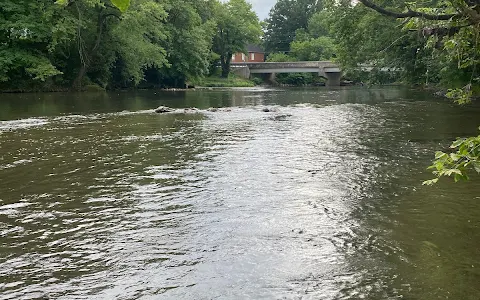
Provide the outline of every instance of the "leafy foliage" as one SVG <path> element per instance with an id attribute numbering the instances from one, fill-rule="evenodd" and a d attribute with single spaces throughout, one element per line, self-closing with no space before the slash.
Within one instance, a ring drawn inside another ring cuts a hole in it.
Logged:
<path id="1" fill-rule="evenodd" d="M 56 22 L 57 17 L 61 16 L 61 12 L 52 5 L 49 5 L 48 1 L 11 1 L 2 4 L 0 8 L 0 82 L 9 83 L 9 81 L 14 80 L 20 85 L 24 80 L 39 81 L 44 81 L 50 77 L 61 74 L 61 71 L 56 68 L 52 62 L 52 53 L 56 46 L 54 38 L 58 38 L 58 35 L 51 36 L 51 24 L 55 24 L 59 28 Z"/>
<path id="2" fill-rule="evenodd" d="M 461 138 L 452 143 L 451 148 L 455 150 L 455 151 L 449 154 L 438 150 L 435 155 L 435 159 L 430 169 L 434 169 L 433 174 L 437 176 L 437 178 L 430 180 L 424 182 L 424 185 L 431 185 L 437 183 L 440 177 L 453 177 L 456 182 L 469 179 L 468 173 L 472 170 L 480 174 L 480 135 L 476 137 Z"/>
<path id="3" fill-rule="evenodd" d="M 336 48 L 333 39 L 327 36 L 322 36 L 317 38 L 307 38 L 303 40 L 296 40 L 291 43 L 291 55 L 295 57 L 300 61 L 309 61 L 330 60 L 334 58 L 336 52 Z"/>
<path id="4" fill-rule="evenodd" d="M 111 0 L 113 5 L 115 5 L 120 11 L 125 12 L 127 10 L 130 5 L 130 0 Z"/>
<path id="5" fill-rule="evenodd" d="M 158 3 L 151 1 L 140 0 L 135 2 L 134 6 L 123 15 L 122 20 L 111 32 L 112 42 L 116 50 L 117 68 L 116 72 L 120 72 L 121 76 L 122 86 L 137 85 L 144 79 L 144 70 L 150 67 L 155 67 L 159 68 L 168 65 L 166 49 L 161 45 L 167 38 L 164 22 L 165 23 L 167 16 L 165 8 Z"/>
<path id="6" fill-rule="evenodd" d="M 279 52 L 281 53 L 271 53 L 268 57 L 266 61 L 269 62 L 283 62 L 296 61 L 298 60 L 294 57 L 284 53 Z"/>

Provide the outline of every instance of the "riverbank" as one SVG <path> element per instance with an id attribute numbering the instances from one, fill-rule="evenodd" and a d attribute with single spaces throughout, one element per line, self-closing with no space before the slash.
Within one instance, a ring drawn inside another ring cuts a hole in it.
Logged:
<path id="1" fill-rule="evenodd" d="M 255 87 L 255 86 L 263 83 L 262 79 L 257 78 L 253 78 L 252 80 L 241 78 L 231 74 L 228 78 L 224 78 L 215 76 L 202 78 L 192 82 L 193 86 L 198 87 L 196 86 L 203 87 Z"/>
<path id="2" fill-rule="evenodd" d="M 206 88 L 217 88 L 240 87 L 254 87 L 263 83 L 263 81 L 257 79 L 251 80 L 231 76 L 227 78 L 213 77 L 208 77 L 196 80 L 189 83 L 187 88 L 161 87 L 150 85 L 152 86 L 140 86 L 136 88 L 118 89 L 108 89 L 95 84 L 87 85 L 76 91 L 79 92 L 99 92 L 121 90 L 154 90 L 177 91 L 184 91 L 199 87 Z M 58 86 L 51 86 L 47 87 L 33 87 L 9 89 L 8 88 L 0 89 L 0 93 L 39 93 L 62 92 L 68 92 L 73 90 L 71 88 Z"/>

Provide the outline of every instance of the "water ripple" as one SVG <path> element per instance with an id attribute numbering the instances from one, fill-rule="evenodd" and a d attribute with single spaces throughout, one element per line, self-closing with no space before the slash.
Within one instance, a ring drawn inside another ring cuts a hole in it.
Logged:
<path id="1" fill-rule="evenodd" d="M 234 107 L 215 112 L 157 115 L 150 110 L 55 117 L 0 124 L 2 153 L 0 164 L 0 299 L 54 298 L 59 299 L 356 299 L 428 299 L 428 295 L 463 295 L 459 299 L 470 299 L 478 290 L 474 283 L 478 278 L 479 202 L 464 199 L 478 194 L 478 187 L 460 191 L 451 187 L 427 190 L 421 186 L 424 169 L 437 142 L 422 129 L 439 126 L 434 118 L 426 125 L 422 115 L 428 109 L 442 109 L 439 105 L 426 102 L 366 103 L 341 98 L 343 91 L 329 91 L 322 94 L 306 92 L 297 98 L 283 91 L 256 91 L 242 91 L 245 103 L 259 101 L 263 106 Z M 470 283 L 470 288 L 455 288 L 448 281 Z M 454 130 L 448 127 L 437 135 L 442 139 Z M 271 97 L 279 97 L 278 104 L 266 105 Z M 1 128 L 21 128 L 14 133 Z"/>

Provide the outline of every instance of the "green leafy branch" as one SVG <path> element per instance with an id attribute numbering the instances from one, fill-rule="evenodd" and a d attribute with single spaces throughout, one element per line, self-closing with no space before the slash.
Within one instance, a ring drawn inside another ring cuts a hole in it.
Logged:
<path id="1" fill-rule="evenodd" d="M 435 155 L 435 159 L 429 169 L 434 169 L 433 173 L 437 178 L 425 181 L 423 185 L 432 185 L 438 182 L 439 179 L 444 176 L 449 177 L 453 177 L 456 182 L 469 179 L 468 171 L 473 170 L 480 174 L 480 135 L 476 137 L 464 138 L 457 139 L 450 147 L 456 151 L 449 154 L 438 150 Z"/>
<path id="2" fill-rule="evenodd" d="M 121 12 L 125 12 L 128 8 L 130 5 L 131 0 L 110 0 L 113 5 L 118 8 Z M 70 0 L 57 0 L 56 3 L 60 5 L 64 5 L 64 6 L 68 5 L 69 1 Z"/>
<path id="3" fill-rule="evenodd" d="M 472 86 L 473 85 L 471 83 L 462 88 L 453 89 L 449 89 L 445 96 L 448 98 L 454 100 L 456 103 L 461 105 L 470 103 L 473 95 Z"/>

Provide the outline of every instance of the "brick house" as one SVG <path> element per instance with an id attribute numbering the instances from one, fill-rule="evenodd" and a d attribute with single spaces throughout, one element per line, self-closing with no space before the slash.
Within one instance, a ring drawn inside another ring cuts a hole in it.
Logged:
<path id="1" fill-rule="evenodd" d="M 265 53 L 261 47 L 257 45 L 249 45 L 248 44 L 247 49 L 248 54 L 242 53 L 237 53 L 232 56 L 231 64 L 232 63 L 253 62 L 264 62 L 265 60 Z"/>

